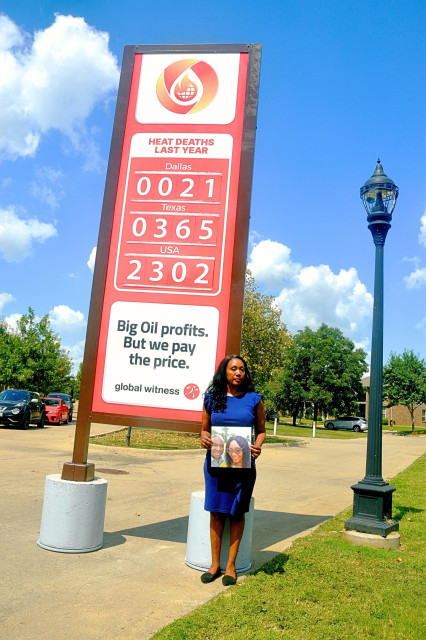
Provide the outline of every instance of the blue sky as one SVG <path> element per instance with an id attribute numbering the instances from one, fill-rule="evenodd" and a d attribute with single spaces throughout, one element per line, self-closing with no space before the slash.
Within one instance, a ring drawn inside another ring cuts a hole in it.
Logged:
<path id="1" fill-rule="evenodd" d="M 78 365 L 82 359 L 92 280 L 91 258 L 96 247 L 123 46 L 128 44 L 260 42 L 263 47 L 250 230 L 249 263 L 261 290 L 274 294 L 292 333 L 307 325 L 315 329 L 323 322 L 338 327 L 357 344 L 370 351 L 374 267 L 374 248 L 358 189 L 373 172 L 377 158 L 401 190 L 385 249 L 384 358 L 407 347 L 426 358 L 426 319 L 425 56 L 424 41 L 426 6 L 421 0 L 380 3 L 341 0 L 244 2 L 236 0 L 214 2 L 130 1 L 120 4 L 109 0 L 85 2 L 17 2 L 2 1 L 0 21 L 0 313 L 11 325 L 31 306 L 39 318 L 49 312 L 53 326 Z"/>

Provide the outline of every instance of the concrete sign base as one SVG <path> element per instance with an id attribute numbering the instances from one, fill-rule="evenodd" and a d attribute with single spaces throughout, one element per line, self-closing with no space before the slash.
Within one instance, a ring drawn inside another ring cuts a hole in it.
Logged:
<path id="1" fill-rule="evenodd" d="M 107 480 L 98 477 L 89 482 L 79 482 L 63 480 L 59 474 L 46 476 L 44 499 L 39 540 L 37 542 L 38 546 L 51 551 L 67 553 L 81 553 L 94 551 L 102 547 L 107 488 Z"/>
<path id="2" fill-rule="evenodd" d="M 191 499 L 186 550 L 185 562 L 189 567 L 203 572 L 208 570 L 211 564 L 210 529 L 210 513 L 204 509 L 205 491 L 196 491 L 191 494 Z M 254 508 L 254 499 L 252 496 L 249 512 L 245 514 L 245 526 L 236 561 L 236 568 L 238 574 L 249 570 L 251 566 L 251 552 Z M 224 527 L 220 562 L 221 570 L 225 570 L 229 550 L 230 536 L 229 518 Z"/>

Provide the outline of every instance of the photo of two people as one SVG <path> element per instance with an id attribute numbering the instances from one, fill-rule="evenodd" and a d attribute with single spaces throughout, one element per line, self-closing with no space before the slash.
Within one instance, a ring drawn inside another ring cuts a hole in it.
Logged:
<path id="1" fill-rule="evenodd" d="M 232 469 L 245 468 L 251 468 L 251 454 L 250 447 L 252 435 L 252 426 L 212 426 L 211 431 L 211 438 L 212 442 L 211 451 L 211 467 Z"/>

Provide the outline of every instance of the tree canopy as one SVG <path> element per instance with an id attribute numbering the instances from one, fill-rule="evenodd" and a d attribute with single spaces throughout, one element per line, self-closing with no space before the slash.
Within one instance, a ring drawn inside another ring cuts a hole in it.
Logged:
<path id="1" fill-rule="evenodd" d="M 247 360 L 256 390 L 261 393 L 265 390 L 267 383 L 273 374 L 283 367 L 285 349 L 291 342 L 291 335 L 287 329 L 285 324 L 281 319 L 281 311 L 276 305 L 272 296 L 260 293 L 253 277 L 247 270 L 245 288 L 243 322 L 242 330 L 241 355 Z"/>
<path id="2" fill-rule="evenodd" d="M 404 350 L 402 354 L 391 353 L 383 371 L 383 393 L 389 407 L 400 405 L 406 406 L 410 413 L 412 430 L 413 432 L 415 428 L 414 423 L 414 412 L 416 408 L 426 403 L 426 362 L 411 350 Z"/>
<path id="3" fill-rule="evenodd" d="M 81 362 L 76 376 L 74 382 L 73 392 L 73 396 L 75 399 L 79 399 L 81 384 L 82 371 L 83 363 Z"/>
<path id="4" fill-rule="evenodd" d="M 362 392 L 361 380 L 363 373 L 367 371 L 366 354 L 362 349 L 356 348 L 353 342 L 344 336 L 339 329 L 322 324 L 316 332 L 308 327 L 297 332 L 292 341 L 285 350 L 285 365 L 275 380 L 268 385 L 268 396 L 274 399 L 276 408 L 291 413 L 295 425 L 297 416 L 305 403 L 312 407 L 315 422 L 319 412 L 328 415 L 351 412 L 356 410 L 356 402 Z"/>
<path id="5" fill-rule="evenodd" d="M 6 388 L 17 387 L 37 391 L 42 395 L 52 391 L 68 392 L 72 385 L 72 379 L 71 374 L 72 362 L 67 351 L 61 347 L 60 337 L 52 331 L 48 314 L 38 321 L 33 309 L 29 308 L 27 314 L 22 315 L 18 322 L 15 330 L 10 329 L 4 320 L 0 320 L 0 385 Z"/>

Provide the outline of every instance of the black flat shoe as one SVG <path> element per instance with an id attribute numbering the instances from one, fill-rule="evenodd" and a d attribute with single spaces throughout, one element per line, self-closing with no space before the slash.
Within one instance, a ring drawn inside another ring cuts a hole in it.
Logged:
<path id="1" fill-rule="evenodd" d="M 237 580 L 236 576 L 235 578 L 229 575 L 224 575 L 222 579 L 222 583 L 224 586 L 228 586 L 235 585 L 237 581 Z"/>
<path id="2" fill-rule="evenodd" d="M 221 573 L 221 569 L 220 569 L 215 573 L 213 574 L 209 572 L 206 572 L 201 575 L 201 582 L 205 584 L 213 582 L 215 580 L 220 577 Z"/>

